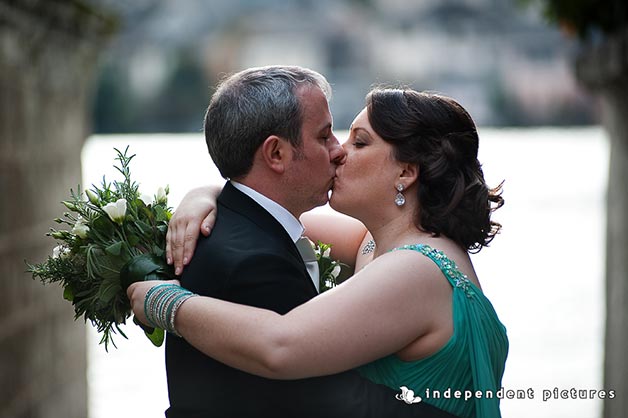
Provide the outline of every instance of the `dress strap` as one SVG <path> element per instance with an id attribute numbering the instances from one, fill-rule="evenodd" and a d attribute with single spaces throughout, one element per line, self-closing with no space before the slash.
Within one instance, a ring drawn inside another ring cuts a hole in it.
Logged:
<path id="1" fill-rule="evenodd" d="M 475 295 L 473 283 L 469 280 L 467 276 L 460 271 L 454 261 L 450 259 L 441 251 L 433 248 L 426 244 L 411 244 L 392 249 L 391 251 L 402 250 L 411 250 L 419 252 L 431 259 L 439 268 L 454 288 L 458 288 L 464 292 L 469 298 Z"/>

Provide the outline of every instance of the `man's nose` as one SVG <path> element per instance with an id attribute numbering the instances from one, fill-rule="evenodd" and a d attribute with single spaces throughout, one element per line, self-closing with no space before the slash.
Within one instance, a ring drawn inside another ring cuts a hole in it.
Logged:
<path id="1" fill-rule="evenodd" d="M 338 165 L 345 163 L 346 157 L 346 152 L 344 148 L 340 144 L 336 137 L 335 138 L 335 134 L 331 140 L 330 158 L 332 162 Z"/>

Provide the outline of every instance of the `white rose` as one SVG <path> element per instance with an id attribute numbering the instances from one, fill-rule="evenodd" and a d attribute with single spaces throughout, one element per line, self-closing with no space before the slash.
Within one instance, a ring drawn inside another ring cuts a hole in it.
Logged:
<path id="1" fill-rule="evenodd" d="M 332 270 L 330 274 L 334 279 L 338 279 L 337 278 L 341 271 L 341 267 L 340 265 L 336 265 Z"/>
<path id="2" fill-rule="evenodd" d="M 53 248 L 52 254 L 52 258 L 56 259 L 62 256 L 68 252 L 69 250 L 66 248 L 60 245 L 57 245 L 57 246 Z"/>
<path id="3" fill-rule="evenodd" d="M 166 204 L 167 202 L 167 194 L 166 190 L 162 187 L 159 187 L 157 191 L 155 202 L 158 203 L 162 203 Z"/>
<path id="4" fill-rule="evenodd" d="M 327 248 L 323 253 L 322 255 L 323 257 L 327 257 L 328 258 L 330 256 L 331 248 Z"/>
<path id="5" fill-rule="evenodd" d="M 139 197 L 139 199 L 146 205 L 144 206 L 149 206 L 153 204 L 153 200 L 152 200 L 151 196 L 145 193 L 142 193 Z"/>
<path id="6" fill-rule="evenodd" d="M 114 203 L 109 203 L 105 205 L 102 209 L 107 213 L 111 220 L 121 225 L 124 219 L 126 215 L 127 203 L 125 199 L 119 199 Z"/>
<path id="7" fill-rule="evenodd" d="M 79 216 L 74 226 L 73 227 L 71 232 L 79 237 L 83 239 L 85 239 L 89 230 L 89 228 L 82 217 Z"/>
<path id="8" fill-rule="evenodd" d="M 88 189 L 85 192 L 88 199 L 92 204 L 97 205 L 99 204 L 99 199 L 97 195 L 92 191 Z"/>

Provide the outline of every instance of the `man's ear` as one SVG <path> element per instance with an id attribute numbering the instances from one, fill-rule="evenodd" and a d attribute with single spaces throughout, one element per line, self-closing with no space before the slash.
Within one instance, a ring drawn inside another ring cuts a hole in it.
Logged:
<path id="1" fill-rule="evenodd" d="M 260 148 L 262 158 L 265 163 L 270 169 L 278 174 L 283 174 L 286 168 L 286 164 L 291 158 L 291 148 L 289 142 L 275 135 L 271 135 L 265 140 Z"/>

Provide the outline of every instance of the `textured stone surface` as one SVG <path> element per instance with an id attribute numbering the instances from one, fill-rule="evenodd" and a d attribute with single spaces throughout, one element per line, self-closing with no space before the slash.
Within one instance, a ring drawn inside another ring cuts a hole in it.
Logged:
<path id="1" fill-rule="evenodd" d="M 64 211 L 59 201 L 67 196 L 69 187 L 76 187 L 81 177 L 80 150 L 90 128 L 86 124 L 91 83 L 100 49 L 112 24 L 79 1 L 0 1 L 0 197 L 0 339 L 0 417 L 86 418 L 87 413 L 86 347 L 85 326 L 82 321 L 74 322 L 71 305 L 63 300 L 61 288 L 57 286 L 43 286 L 25 273 L 25 261 L 42 262 L 54 246 L 54 241 L 44 236 L 53 220 Z"/>

